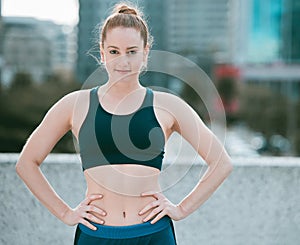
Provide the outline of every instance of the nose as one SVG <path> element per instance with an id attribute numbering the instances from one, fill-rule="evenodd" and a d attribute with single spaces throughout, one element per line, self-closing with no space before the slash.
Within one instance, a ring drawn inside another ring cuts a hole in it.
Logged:
<path id="1" fill-rule="evenodd" d="M 119 66 L 124 67 L 128 66 L 130 64 L 128 55 L 124 54 L 126 55 L 123 55 L 119 57 L 118 58 L 117 62 Z"/>

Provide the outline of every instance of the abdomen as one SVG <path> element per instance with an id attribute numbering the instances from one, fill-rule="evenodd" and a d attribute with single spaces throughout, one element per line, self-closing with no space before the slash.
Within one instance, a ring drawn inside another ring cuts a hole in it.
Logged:
<path id="1" fill-rule="evenodd" d="M 107 165 L 88 169 L 84 171 L 87 183 L 87 195 L 94 194 L 102 194 L 104 198 L 92 202 L 92 204 L 106 211 L 107 215 L 98 217 L 105 220 L 105 225 L 120 226 L 142 223 L 143 218 L 147 216 L 149 212 L 141 216 L 138 214 L 146 205 L 155 200 L 155 198 L 151 196 L 147 197 L 141 197 L 140 194 L 149 191 L 160 191 L 158 180 L 158 178 L 160 171 L 157 169 L 140 165 L 128 164 L 124 164 L 120 165 Z"/>

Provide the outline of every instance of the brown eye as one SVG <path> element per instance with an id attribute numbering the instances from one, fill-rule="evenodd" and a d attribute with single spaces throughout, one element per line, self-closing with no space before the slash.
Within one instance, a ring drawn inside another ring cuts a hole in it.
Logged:
<path id="1" fill-rule="evenodd" d="M 127 53 L 129 54 L 136 54 L 138 52 L 136 50 L 132 50 Z"/>
<path id="2" fill-rule="evenodd" d="M 118 53 L 117 50 L 110 50 L 109 53 L 112 54 L 117 54 Z"/>

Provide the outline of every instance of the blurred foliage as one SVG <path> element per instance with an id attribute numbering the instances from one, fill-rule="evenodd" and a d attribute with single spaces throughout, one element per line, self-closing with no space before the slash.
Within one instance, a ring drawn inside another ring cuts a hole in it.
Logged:
<path id="1" fill-rule="evenodd" d="M 237 78 L 231 77 L 227 77 L 225 76 L 215 81 L 216 85 L 216 88 L 219 94 L 225 111 L 227 126 L 230 126 L 238 120 L 238 116 L 237 112 L 239 109 L 238 99 L 239 91 L 239 85 L 238 87 L 239 82 Z"/>
<path id="2" fill-rule="evenodd" d="M 245 84 L 241 90 L 240 97 L 239 96 L 240 104 L 240 108 L 239 115 L 240 119 L 244 121 L 253 129 L 262 133 L 267 137 L 269 137 L 275 134 L 279 134 L 286 137 L 287 135 L 287 100 L 282 94 L 276 93 L 265 87 L 255 85 Z"/>
<path id="3" fill-rule="evenodd" d="M 20 73 L 16 73 L 12 81 L 11 87 L 12 89 L 16 89 L 20 88 L 21 89 L 32 85 L 33 81 L 31 75 L 31 74 L 24 72 L 18 72 Z"/>
<path id="4" fill-rule="evenodd" d="M 288 98 L 266 87 L 252 84 L 244 84 L 239 97 L 240 102 L 239 119 L 247 124 L 252 129 L 263 134 L 266 138 L 268 142 L 273 135 L 280 135 L 290 140 L 291 140 L 288 128 L 288 115 L 291 104 Z M 296 128 L 293 133 L 294 141 L 290 141 L 294 144 L 295 155 L 300 155 L 300 101 L 298 101 L 293 111 L 296 121 Z"/>
<path id="5" fill-rule="evenodd" d="M 296 117 L 296 121 L 297 131 L 295 133 L 295 149 L 296 153 L 300 156 L 300 101 L 298 101 L 298 103 L 296 105 L 295 109 Z"/>
<path id="6" fill-rule="evenodd" d="M 205 105 L 195 90 L 190 86 L 186 83 L 184 83 L 182 90 L 180 94 L 180 97 L 188 103 L 197 113 L 201 118 L 205 121 L 209 120 L 209 117 L 208 112 Z"/>
<path id="7" fill-rule="evenodd" d="M 205 123 L 210 121 L 209 114 L 205 105 L 201 98 L 200 98 L 198 94 L 188 83 L 184 82 L 180 93 L 180 97 L 188 103 L 197 113 L 202 119 Z M 195 51 L 193 50 L 187 49 L 177 53 L 193 62 L 197 67 L 192 67 L 192 72 L 194 68 L 201 68 L 202 71 L 210 77 L 212 72 L 212 68 L 214 64 L 210 53 L 205 56 L 195 56 Z M 194 75 L 188 68 L 185 72 L 187 72 L 186 77 L 189 81 L 191 84 L 199 82 L 199 78 Z"/>
<path id="8" fill-rule="evenodd" d="M 223 103 L 230 103 L 231 100 L 236 96 L 238 91 L 237 90 L 236 81 L 232 78 L 228 77 L 224 77 L 217 82 L 217 89 L 221 98 L 222 98 Z"/>
<path id="9" fill-rule="evenodd" d="M 33 131 L 39 124 L 49 109 L 62 97 L 68 93 L 78 89 L 80 89 L 80 84 L 74 81 L 68 80 L 70 81 L 63 80 L 61 76 L 57 75 L 49 76 L 46 82 L 38 83 L 34 83 L 32 80 L 30 75 L 25 73 L 19 73 L 15 75 L 10 87 L 1 89 L 0 100 L 0 110 L 1 114 L 0 121 L 0 137 L 1 141 L 0 146 L 0 152 L 20 152 L 27 139 Z M 52 152 L 75 152 L 71 132 L 69 132 L 60 140 L 54 148 Z"/>

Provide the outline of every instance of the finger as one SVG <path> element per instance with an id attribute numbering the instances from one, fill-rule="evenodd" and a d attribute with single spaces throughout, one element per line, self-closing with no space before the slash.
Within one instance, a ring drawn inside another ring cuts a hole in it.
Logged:
<path id="1" fill-rule="evenodd" d="M 81 219 L 80 222 L 82 224 L 93 230 L 97 230 L 97 227 L 93 226 L 91 223 L 84 219 Z"/>
<path id="2" fill-rule="evenodd" d="M 165 198 L 163 194 L 159 192 L 150 191 L 152 192 L 147 192 L 141 193 L 141 197 L 149 197 L 149 196 L 153 197 L 157 200 Z"/>
<path id="3" fill-rule="evenodd" d="M 141 193 L 141 196 L 155 196 L 160 192 L 152 191 L 147 191 L 149 192 L 145 192 Z"/>
<path id="4" fill-rule="evenodd" d="M 105 214 L 107 213 L 103 210 L 93 205 L 87 205 L 83 210 L 87 212 L 95 212 L 103 216 L 107 215 Z"/>
<path id="5" fill-rule="evenodd" d="M 164 212 L 164 210 L 158 214 L 150 223 L 153 224 L 157 222 L 159 220 L 167 214 Z"/>
<path id="6" fill-rule="evenodd" d="M 94 195 L 90 195 L 84 199 L 83 204 L 89 205 L 92 201 L 103 198 L 103 195 L 99 194 L 92 194 Z"/>
<path id="7" fill-rule="evenodd" d="M 94 222 L 100 224 L 104 224 L 104 221 L 93 215 L 89 213 L 84 212 L 82 216 L 82 217 Z"/>
<path id="8" fill-rule="evenodd" d="M 151 209 L 155 208 L 155 207 L 159 206 L 160 202 L 158 200 L 153 202 L 152 202 L 144 207 L 139 213 L 139 215 L 141 215 L 145 213 Z"/>
<path id="9" fill-rule="evenodd" d="M 143 222 L 146 222 L 153 218 L 155 216 L 163 210 L 160 206 L 156 208 L 152 210 L 152 211 L 147 217 L 143 219 Z"/>

